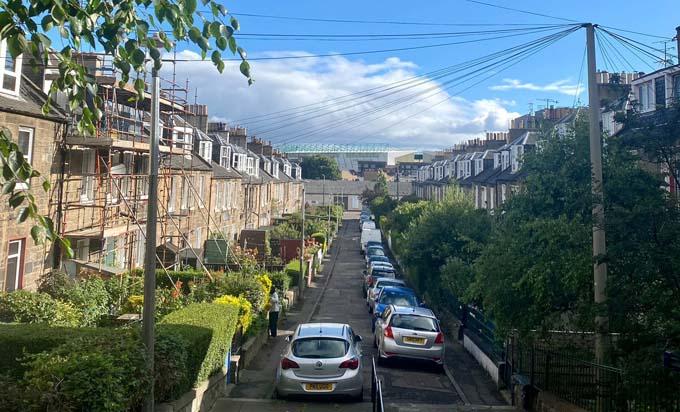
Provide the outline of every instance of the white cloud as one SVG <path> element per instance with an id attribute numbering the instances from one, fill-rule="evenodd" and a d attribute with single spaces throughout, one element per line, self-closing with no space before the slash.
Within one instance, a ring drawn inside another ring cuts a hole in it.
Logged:
<path id="1" fill-rule="evenodd" d="M 503 79 L 503 84 L 491 86 L 490 89 L 497 91 L 520 90 L 526 90 L 544 92 L 555 92 L 571 96 L 579 95 L 584 92 L 584 86 L 581 84 L 576 84 L 570 83 L 569 79 L 560 80 L 544 85 L 538 85 L 533 83 L 527 82 L 526 83 L 516 79 Z"/>
<path id="2" fill-rule="evenodd" d="M 380 142 L 416 148 L 445 147 L 482 134 L 486 130 L 505 130 L 510 119 L 519 115 L 506 109 L 514 103 L 497 99 L 470 100 L 449 95 L 438 83 L 430 80 L 421 80 L 411 89 L 378 99 L 376 94 L 360 100 L 326 103 L 304 109 L 311 111 L 304 116 L 289 115 L 266 121 L 247 118 L 332 99 L 371 89 L 388 86 L 395 82 L 406 81 L 416 75 L 417 64 L 392 56 L 379 63 L 371 64 L 342 57 L 286 60 L 251 61 L 251 71 L 256 83 L 249 87 L 238 71 L 238 62 L 228 62 L 223 74 L 219 74 L 210 61 L 177 62 L 176 79 L 181 85 L 188 77 L 190 90 L 198 89 L 198 102 L 207 104 L 211 118 L 233 123 L 238 122 L 260 137 L 277 142 L 293 138 L 300 142 L 331 142 L 335 143 Z M 177 53 L 177 59 L 199 59 L 196 53 L 187 50 Z M 166 63 L 162 73 L 164 77 L 171 73 L 172 66 Z M 269 56 L 295 54 L 291 52 L 269 52 Z M 379 109 L 384 104 L 393 104 L 388 108 Z M 193 90 L 188 99 L 193 102 Z"/>

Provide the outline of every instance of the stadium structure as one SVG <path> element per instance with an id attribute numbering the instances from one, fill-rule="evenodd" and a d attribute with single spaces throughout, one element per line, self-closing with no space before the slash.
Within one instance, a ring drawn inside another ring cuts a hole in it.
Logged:
<path id="1" fill-rule="evenodd" d="M 394 166 L 396 158 L 410 152 L 402 149 L 396 149 L 387 144 L 377 143 L 355 144 L 331 144 L 309 143 L 301 143 L 299 144 L 285 144 L 278 147 L 279 151 L 286 154 L 289 159 L 295 161 L 301 161 L 306 157 L 316 155 L 323 155 L 336 159 L 341 170 L 348 171 L 352 171 L 361 174 L 366 171 L 384 169 L 388 166 Z"/>

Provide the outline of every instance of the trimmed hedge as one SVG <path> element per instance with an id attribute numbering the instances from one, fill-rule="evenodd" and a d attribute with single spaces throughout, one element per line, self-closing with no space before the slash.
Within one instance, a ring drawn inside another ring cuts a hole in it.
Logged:
<path id="1" fill-rule="evenodd" d="M 26 355 L 49 351 L 65 343 L 81 338 L 93 337 L 108 333 L 106 329 L 84 328 L 49 327 L 44 324 L 0 324 L 0 359 L 0 374 L 8 374 L 19 379 L 27 369 L 18 361 Z"/>
<path id="2" fill-rule="evenodd" d="M 186 368 L 188 375 L 187 383 L 194 387 L 208 378 L 223 367 L 238 322 L 239 306 L 231 304 L 195 303 L 167 315 L 159 325 L 159 335 L 171 335 L 184 341 L 187 345 L 187 363 Z"/>

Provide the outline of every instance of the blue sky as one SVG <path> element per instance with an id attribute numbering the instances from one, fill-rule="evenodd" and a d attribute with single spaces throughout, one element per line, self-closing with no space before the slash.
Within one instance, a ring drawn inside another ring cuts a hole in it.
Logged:
<path id="1" fill-rule="evenodd" d="M 572 106 L 575 100 L 588 101 L 579 82 L 581 65 L 585 44 L 585 30 L 579 30 L 524 61 L 458 94 L 456 88 L 442 92 L 437 98 L 449 96 L 449 100 L 429 109 L 438 100 L 428 99 L 429 105 L 406 107 L 380 117 L 384 111 L 377 111 L 373 117 L 359 115 L 375 106 L 370 101 L 360 107 L 310 118 L 301 115 L 295 120 L 285 119 L 269 124 L 263 121 L 252 124 L 246 118 L 385 85 L 450 65 L 466 61 L 546 35 L 538 34 L 461 45 L 337 58 L 323 58 L 268 62 L 253 61 L 252 66 L 256 84 L 248 89 L 230 66 L 222 77 L 210 71 L 208 65 L 189 63 L 177 64 L 177 72 L 188 77 L 214 117 L 243 124 L 272 141 L 384 142 L 413 147 L 445 146 L 490 130 L 502 129 L 510 117 L 527 112 L 530 102 L 538 109 L 548 99 L 559 100 L 559 105 Z M 224 2 L 231 12 L 310 18 L 448 23 L 521 24 L 566 24 L 570 22 L 494 8 L 465 1 L 324 1 L 235 1 Z M 680 9 L 676 0 L 656 0 L 650 3 L 603 0 L 544 1 L 528 0 L 509 1 L 485 0 L 490 3 L 576 20 L 658 35 L 672 37 L 680 20 Z M 484 27 L 428 26 L 319 22 L 239 16 L 242 33 L 313 34 L 395 34 L 517 28 L 521 26 Z M 399 48 L 454 41 L 458 39 L 413 39 L 365 41 L 321 41 L 261 40 L 244 37 L 239 40 L 251 57 L 306 53 L 318 54 Z M 645 64 L 619 45 L 620 57 L 608 46 L 608 56 L 598 55 L 600 69 L 619 69 L 649 71 L 657 66 L 647 55 Z M 662 49 L 660 39 L 621 33 Z M 431 86 L 440 87 L 443 80 L 433 80 Z"/>

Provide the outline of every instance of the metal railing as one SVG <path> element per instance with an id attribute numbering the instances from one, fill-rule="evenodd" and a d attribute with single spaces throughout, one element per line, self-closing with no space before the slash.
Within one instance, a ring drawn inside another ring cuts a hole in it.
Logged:
<path id="1" fill-rule="evenodd" d="M 382 392 L 382 385 L 381 381 L 378 376 L 376 370 L 375 358 L 372 356 L 372 363 L 371 376 L 372 380 L 371 385 L 371 392 L 372 412 L 384 412 L 384 408 Z"/>

